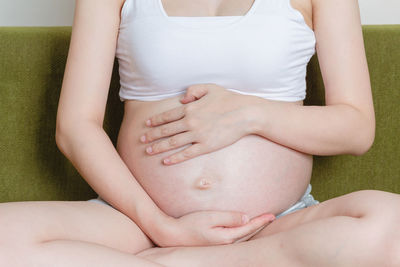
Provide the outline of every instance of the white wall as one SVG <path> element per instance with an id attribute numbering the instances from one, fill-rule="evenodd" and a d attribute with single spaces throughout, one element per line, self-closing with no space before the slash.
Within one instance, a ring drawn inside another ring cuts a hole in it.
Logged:
<path id="1" fill-rule="evenodd" d="M 400 24 L 400 0 L 359 0 L 361 19 L 362 24 Z"/>
<path id="2" fill-rule="evenodd" d="M 68 26 L 72 25 L 75 0 L 0 0 L 0 26 Z M 359 4 L 361 13 L 361 18 L 362 24 L 400 24 L 400 0 L 359 0 Z"/>
<path id="3" fill-rule="evenodd" d="M 0 26 L 70 26 L 72 23 L 74 12 L 74 8 L 75 0 L 0 0 Z"/>

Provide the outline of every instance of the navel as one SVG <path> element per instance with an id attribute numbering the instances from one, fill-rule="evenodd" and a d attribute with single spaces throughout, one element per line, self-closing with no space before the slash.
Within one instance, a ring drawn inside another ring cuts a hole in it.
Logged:
<path id="1" fill-rule="evenodd" d="M 212 182 L 211 184 L 211 180 L 204 178 L 199 178 L 195 183 L 195 187 L 198 189 L 203 190 L 211 188 Z"/>

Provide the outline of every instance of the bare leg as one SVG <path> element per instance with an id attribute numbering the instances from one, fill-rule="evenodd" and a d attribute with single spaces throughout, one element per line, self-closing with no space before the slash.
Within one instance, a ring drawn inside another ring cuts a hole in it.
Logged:
<path id="1" fill-rule="evenodd" d="M 400 205 L 400 195 L 377 191 L 360 191 L 326 201 L 317 205 L 280 218 L 249 240 L 241 243 L 209 247 L 152 248 L 135 255 L 153 260 L 168 266 L 308 266 L 400 266 L 400 217 L 397 212 Z"/>
<path id="2" fill-rule="evenodd" d="M 56 240 L 46 242 L 23 248 L 22 246 L 14 250 L 8 249 L 5 250 L 5 259 L 0 259 L 1 263 L 7 264 L 3 266 L 24 267 L 68 267 L 72 266 L 76 267 L 91 266 L 100 267 L 107 266 L 130 267 L 134 266 L 153 267 L 164 266 L 138 257 L 133 254 L 125 253 L 121 251 L 97 244 L 86 242 L 70 240 Z"/>
<path id="3" fill-rule="evenodd" d="M 132 220 L 122 213 L 115 209 L 106 205 L 85 201 L 28 201 L 21 202 L 0 203 L 0 266 L 11 266 L 15 267 L 24 266 L 135 266 L 157 266 L 149 261 L 136 257 L 135 253 L 155 246 L 151 241 Z M 139 265 L 134 263 L 144 263 Z"/>

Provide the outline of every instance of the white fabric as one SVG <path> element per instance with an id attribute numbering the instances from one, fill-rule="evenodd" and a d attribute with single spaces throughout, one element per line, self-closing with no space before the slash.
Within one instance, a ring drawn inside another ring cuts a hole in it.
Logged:
<path id="1" fill-rule="evenodd" d="M 319 201 L 315 200 L 313 196 L 310 193 L 312 188 L 311 184 L 309 184 L 306 190 L 306 191 L 302 197 L 302 198 L 289 208 L 283 212 L 275 216 L 277 218 L 279 218 L 280 217 L 301 209 L 318 204 L 319 204 Z"/>
<path id="2" fill-rule="evenodd" d="M 122 102 L 128 99 L 151 101 L 164 99 L 184 93 L 190 85 L 202 83 L 215 83 L 237 93 L 252 95 L 274 100 L 287 101 L 302 101 L 306 95 L 306 67 L 315 50 L 315 34 L 304 20 L 302 14 L 291 6 L 290 0 L 256 0 L 244 16 L 224 16 L 202 17 L 168 16 L 164 8 L 161 0 L 126 0 L 121 10 L 121 21 L 117 43 L 116 54 L 119 63 L 120 85 L 119 97 Z"/>

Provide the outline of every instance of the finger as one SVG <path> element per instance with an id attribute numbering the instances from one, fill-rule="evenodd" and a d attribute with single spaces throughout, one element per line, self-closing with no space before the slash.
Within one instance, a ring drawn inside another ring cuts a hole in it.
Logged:
<path id="1" fill-rule="evenodd" d="M 269 224 L 275 219 L 275 216 L 271 214 L 265 214 L 260 216 L 259 216 L 250 220 L 250 222 L 242 226 L 227 228 L 221 228 L 221 232 L 223 232 L 225 236 L 226 235 L 230 236 L 231 239 L 239 239 L 243 237 L 253 233 L 254 235 L 257 230 L 261 230 L 260 228 Z"/>
<path id="2" fill-rule="evenodd" d="M 210 85 L 204 84 L 196 84 L 198 85 L 193 85 L 188 87 L 186 92 L 184 96 L 181 100 L 181 102 L 185 104 L 199 99 L 208 93 L 208 86 Z"/>
<path id="3" fill-rule="evenodd" d="M 179 106 L 179 107 L 166 111 L 156 115 L 152 116 L 146 121 L 146 125 L 149 126 L 156 126 L 180 119 L 184 117 L 184 106 Z"/>
<path id="4" fill-rule="evenodd" d="M 249 216 L 241 212 L 220 211 L 216 211 L 210 214 L 210 220 L 211 224 L 215 227 L 231 227 L 240 226 L 245 224 L 249 222 Z"/>
<path id="5" fill-rule="evenodd" d="M 141 142 L 146 143 L 152 142 L 159 139 L 163 137 L 171 136 L 188 130 L 187 125 L 186 123 L 185 123 L 181 120 L 177 121 L 176 121 L 154 128 L 151 129 L 144 134 L 140 137 Z"/>
<path id="6" fill-rule="evenodd" d="M 178 163 L 192 158 L 202 154 L 202 152 L 201 145 L 198 143 L 191 145 L 187 148 L 172 155 L 165 159 L 163 160 L 164 164 L 169 165 Z"/>
<path id="7" fill-rule="evenodd" d="M 184 132 L 173 136 L 171 137 L 156 143 L 146 148 L 146 152 L 149 154 L 156 154 L 180 147 L 187 144 L 189 144 L 194 141 L 193 140 L 192 134 L 188 132 Z"/>

